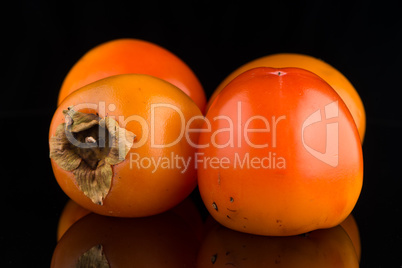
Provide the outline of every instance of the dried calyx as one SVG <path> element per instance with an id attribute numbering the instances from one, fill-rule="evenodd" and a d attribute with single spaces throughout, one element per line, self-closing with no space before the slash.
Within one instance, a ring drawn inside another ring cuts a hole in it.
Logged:
<path id="1" fill-rule="evenodd" d="M 73 109 L 73 107 L 69 107 L 68 110 L 63 111 L 66 122 L 61 124 L 57 127 L 55 136 L 51 137 L 50 142 L 50 158 L 64 170 L 73 172 L 74 176 L 81 191 L 95 203 L 101 205 L 104 199 L 110 190 L 113 173 L 112 166 L 124 161 L 134 141 L 135 135 L 131 132 L 119 126 L 115 120 L 109 117 L 101 118 L 97 115 L 78 112 Z"/>
<path id="2" fill-rule="evenodd" d="M 82 255 L 79 258 L 76 267 L 91 267 L 108 268 L 110 267 L 109 263 L 103 249 L 103 246 L 100 244 L 94 246 Z"/>

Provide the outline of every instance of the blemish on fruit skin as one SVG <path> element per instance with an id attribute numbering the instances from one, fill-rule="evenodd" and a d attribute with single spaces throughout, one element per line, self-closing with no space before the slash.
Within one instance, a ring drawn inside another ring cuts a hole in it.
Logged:
<path id="1" fill-rule="evenodd" d="M 229 219 L 230 219 L 232 218 L 228 215 L 225 216 Z"/>
<path id="2" fill-rule="evenodd" d="M 215 254 L 211 256 L 211 263 L 214 264 L 216 262 L 217 258 L 217 254 Z"/>
<path id="3" fill-rule="evenodd" d="M 228 211 L 233 212 L 237 212 L 237 210 L 234 210 L 227 208 Z"/>
<path id="4" fill-rule="evenodd" d="M 218 208 L 215 202 L 214 203 L 213 201 L 212 206 L 216 211 L 218 211 Z"/>
<path id="5" fill-rule="evenodd" d="M 234 202 L 234 198 L 232 197 L 230 197 L 230 202 L 234 203 L 232 202 Z"/>

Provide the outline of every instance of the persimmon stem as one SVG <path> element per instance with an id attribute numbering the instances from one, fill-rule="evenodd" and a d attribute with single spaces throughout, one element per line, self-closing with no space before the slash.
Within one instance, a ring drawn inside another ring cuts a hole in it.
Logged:
<path id="1" fill-rule="evenodd" d="M 88 143 L 96 143 L 96 140 L 91 136 L 89 136 L 85 138 L 85 142 Z"/>

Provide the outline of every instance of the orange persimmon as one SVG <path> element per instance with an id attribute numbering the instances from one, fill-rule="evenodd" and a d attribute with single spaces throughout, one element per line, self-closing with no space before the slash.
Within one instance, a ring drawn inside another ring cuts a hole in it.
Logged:
<path id="1" fill-rule="evenodd" d="M 247 71 L 238 76 L 227 85 L 216 98 L 208 110 L 199 140 L 196 163 L 198 168 L 198 185 L 201 196 L 210 214 L 222 225 L 235 230 L 259 235 L 282 236 L 296 235 L 318 229 L 334 227 L 342 222 L 351 212 L 359 197 L 363 180 L 363 163 L 362 148 L 357 128 L 347 107 L 340 97 L 328 83 L 310 71 L 298 68 L 277 68 L 259 67 Z"/>
<path id="2" fill-rule="evenodd" d="M 202 85 L 195 74 L 185 62 L 168 50 L 154 43 L 138 39 L 124 38 L 109 41 L 101 44 L 91 49 L 76 62 L 67 75 L 64 80 L 59 93 L 58 102 L 58 106 L 64 99 L 64 98 L 79 88 L 103 78 L 115 75 L 132 73 L 147 74 L 166 80 L 179 88 L 194 100 L 194 101 L 203 112 L 207 101 L 205 95 Z"/>
<path id="3" fill-rule="evenodd" d="M 258 67 L 272 67 L 276 68 L 295 67 L 308 70 L 323 78 L 338 93 L 350 111 L 357 126 L 361 141 L 364 139 L 366 128 L 366 116 L 363 103 L 357 91 L 348 79 L 338 70 L 326 62 L 320 59 L 307 55 L 292 53 L 278 53 L 255 59 L 239 67 L 224 79 L 213 93 L 207 105 L 207 109 L 222 89 L 232 80 L 237 76 L 247 70 Z"/>
<path id="4" fill-rule="evenodd" d="M 85 86 L 66 97 L 54 113 L 49 132 L 49 140 L 51 163 L 57 181 L 64 192 L 79 205 L 93 212 L 105 215 L 125 217 L 140 217 L 160 213 L 174 207 L 186 198 L 196 188 L 196 172 L 194 164 L 195 144 L 198 139 L 198 133 L 188 131 L 192 128 L 196 128 L 203 123 L 195 118 L 202 118 L 202 113 L 190 97 L 173 85 L 161 79 L 147 75 L 137 74 L 127 74 L 108 77 Z"/>

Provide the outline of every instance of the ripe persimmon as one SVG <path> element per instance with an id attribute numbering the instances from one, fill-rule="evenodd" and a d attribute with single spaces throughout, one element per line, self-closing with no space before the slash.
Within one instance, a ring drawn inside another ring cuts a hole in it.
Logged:
<path id="1" fill-rule="evenodd" d="M 361 141 L 364 139 L 366 128 L 366 116 L 363 103 L 357 91 L 348 79 L 341 72 L 331 65 L 320 59 L 307 55 L 292 53 L 278 53 L 258 58 L 243 65 L 238 68 L 230 74 L 224 79 L 213 93 L 207 105 L 207 109 L 219 93 L 230 81 L 243 72 L 250 69 L 258 67 L 272 67 L 276 68 L 295 67 L 309 70 L 322 78 L 333 87 L 333 88 L 341 97 L 350 111 L 357 126 Z"/>
<path id="2" fill-rule="evenodd" d="M 363 180 L 363 165 L 362 148 L 357 128 L 347 107 L 338 94 L 323 79 L 311 72 L 300 68 L 277 68 L 259 67 L 247 71 L 238 76 L 227 85 L 216 98 L 208 110 L 202 132 L 200 133 L 196 163 L 198 168 L 198 185 L 201 196 L 210 214 L 222 225 L 235 230 L 259 235 L 282 236 L 296 235 L 318 229 L 334 227 L 342 222 L 351 212 L 359 197 Z"/>
<path id="3" fill-rule="evenodd" d="M 198 139 L 198 133 L 189 131 L 189 129 L 198 127 L 202 122 L 196 118 L 202 118 L 202 113 L 190 97 L 173 85 L 161 79 L 147 75 L 137 74 L 127 74 L 104 78 L 81 88 L 65 98 L 54 113 L 49 132 L 49 139 L 51 163 L 57 181 L 64 192 L 79 205 L 93 212 L 105 215 L 125 217 L 138 217 L 151 215 L 163 212 L 175 206 L 185 199 L 196 188 L 196 172 L 193 160 L 196 149 L 193 145 Z"/>
<path id="4" fill-rule="evenodd" d="M 51 262 L 51 267 L 157 267 L 194 267 L 200 243 L 192 229 L 183 219 L 171 211 L 168 211 L 157 215 L 138 218 L 131 218 L 109 217 L 92 213 L 85 216 L 71 226 L 57 244 L 54 250 Z"/>
<path id="5" fill-rule="evenodd" d="M 221 267 L 303 267 L 307 268 L 322 267 L 346 268 L 359 267 L 359 265 L 352 242 L 341 226 L 337 226 L 329 229 L 317 230 L 302 235 L 283 237 L 260 236 L 234 231 L 222 226 L 218 225 L 210 230 L 202 244 L 198 254 L 197 263 L 197 268 L 212 267 L 216 268 Z"/>
<path id="6" fill-rule="evenodd" d="M 205 94 L 202 86 L 195 74 L 185 62 L 168 50 L 156 44 L 143 40 L 138 39 L 124 38 L 109 41 L 101 44 L 91 49 L 76 62 L 67 75 L 64 80 L 59 93 L 58 104 L 62 102 L 64 98 L 79 88 L 103 78 L 114 75 L 134 73 L 151 75 L 167 81 L 178 87 L 191 97 L 201 110 L 204 111 L 206 100 Z"/>

